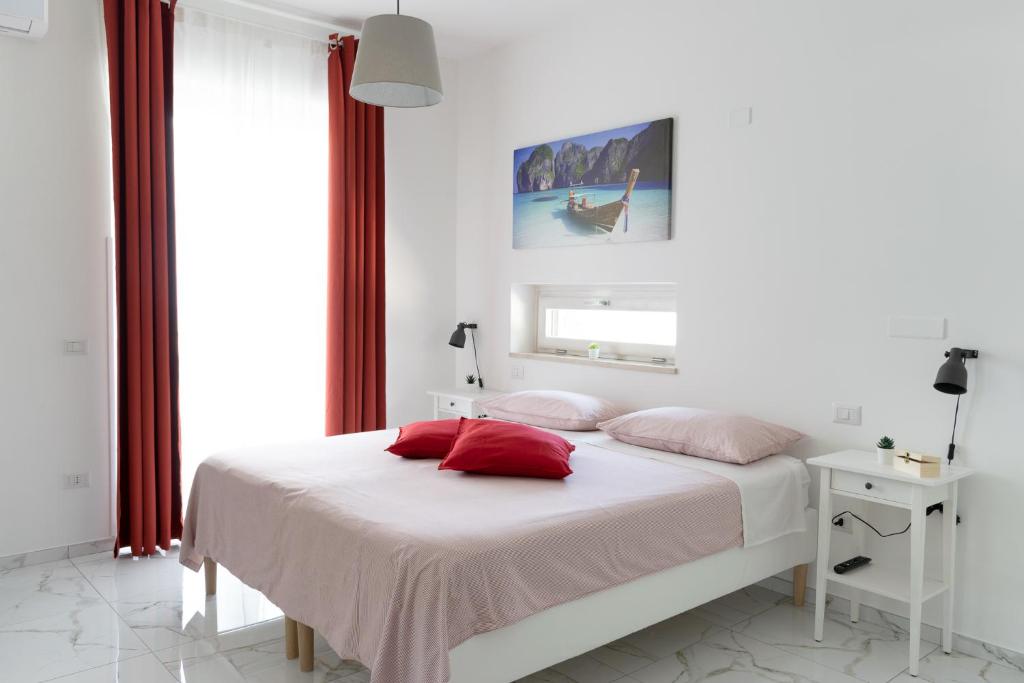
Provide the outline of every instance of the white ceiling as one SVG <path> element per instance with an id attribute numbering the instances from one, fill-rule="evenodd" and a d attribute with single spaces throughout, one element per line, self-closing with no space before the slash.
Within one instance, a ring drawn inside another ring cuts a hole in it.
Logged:
<path id="1" fill-rule="evenodd" d="M 401 0 L 401 12 L 429 21 L 433 25 L 439 53 L 443 57 L 458 59 L 513 41 L 537 31 L 548 31 L 557 28 L 560 21 L 570 21 L 572 17 L 584 12 L 586 0 Z M 395 0 L 249 0 L 254 4 L 264 5 L 358 30 L 367 17 L 395 11 Z"/>

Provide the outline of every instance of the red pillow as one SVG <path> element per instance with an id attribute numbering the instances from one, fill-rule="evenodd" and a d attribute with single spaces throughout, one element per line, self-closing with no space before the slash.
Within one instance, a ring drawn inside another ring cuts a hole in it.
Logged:
<path id="1" fill-rule="evenodd" d="M 447 456 L 439 465 L 440 470 L 453 470 L 494 475 L 517 476 L 556 479 L 562 479 L 573 472 L 568 463 L 570 455 L 576 446 L 556 435 L 522 424 L 485 420 L 460 418 L 458 432 Z"/>
<path id="2" fill-rule="evenodd" d="M 428 458 L 444 458 L 448 453 L 459 428 L 459 420 L 455 419 L 415 422 L 400 428 L 398 439 L 390 446 L 386 450 L 394 454 L 407 458 L 419 459 Z"/>

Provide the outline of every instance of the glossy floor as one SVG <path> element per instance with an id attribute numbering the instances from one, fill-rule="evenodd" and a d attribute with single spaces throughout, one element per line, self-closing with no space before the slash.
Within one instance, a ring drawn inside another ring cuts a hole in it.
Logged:
<path id="1" fill-rule="evenodd" d="M 368 682 L 370 674 L 358 663 L 341 661 L 321 639 L 317 639 L 315 672 L 301 674 L 295 661 L 285 660 L 281 613 L 260 594 L 244 586 L 221 568 L 216 599 L 205 600 L 202 576 L 180 567 L 174 555 L 132 561 L 103 554 L 0 572 L 0 681 L 11 683 L 57 680 L 67 683 L 201 683 Z M 811 639 L 813 612 L 793 607 L 786 596 L 753 586 L 523 679 L 528 682 L 643 683 L 714 681 L 718 683 L 767 682 L 808 683 L 908 683 L 915 680 L 906 674 L 907 636 L 902 623 L 865 607 L 859 624 L 852 624 L 841 613 L 830 611 L 822 644 Z M 920 680 L 935 683 L 955 682 L 1024 683 L 1024 665 L 997 652 L 945 655 L 930 641 L 924 644 Z"/>

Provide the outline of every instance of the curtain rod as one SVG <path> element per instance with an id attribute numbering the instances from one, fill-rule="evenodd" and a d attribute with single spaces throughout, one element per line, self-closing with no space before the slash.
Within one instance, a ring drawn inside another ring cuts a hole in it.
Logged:
<path id="1" fill-rule="evenodd" d="M 246 0 L 217 0 L 221 3 L 234 6 L 268 15 L 317 27 L 341 35 L 353 35 L 358 36 L 358 32 L 340 25 L 292 13 Z M 185 7 L 201 11 L 205 11 L 204 7 L 197 7 L 187 0 L 178 0 L 178 4 Z M 170 4 L 170 0 L 159 0 L 164 4 Z M 328 42 L 325 38 L 324 42 Z"/>

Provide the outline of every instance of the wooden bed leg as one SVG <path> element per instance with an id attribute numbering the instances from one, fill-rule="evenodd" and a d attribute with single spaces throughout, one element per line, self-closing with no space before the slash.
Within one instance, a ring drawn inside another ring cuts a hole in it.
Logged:
<path id="1" fill-rule="evenodd" d="M 285 640 L 286 658 L 289 660 L 295 660 L 299 655 L 297 623 L 295 620 L 285 616 L 284 624 L 285 628 Z"/>
<path id="2" fill-rule="evenodd" d="M 793 567 L 793 602 L 796 607 L 802 607 L 805 602 L 806 583 L 807 579 L 808 568 L 808 564 L 801 564 Z"/>
<path id="3" fill-rule="evenodd" d="M 205 557 L 204 565 L 206 593 L 207 597 L 216 595 L 217 572 L 217 563 L 209 557 Z"/>
<path id="4" fill-rule="evenodd" d="M 314 656 L 313 652 L 314 644 L 314 632 L 312 628 L 297 621 L 297 633 L 299 661 L 299 670 L 302 672 L 309 672 L 313 670 L 314 666 Z"/>

